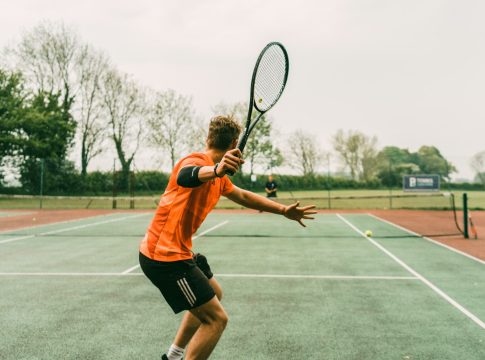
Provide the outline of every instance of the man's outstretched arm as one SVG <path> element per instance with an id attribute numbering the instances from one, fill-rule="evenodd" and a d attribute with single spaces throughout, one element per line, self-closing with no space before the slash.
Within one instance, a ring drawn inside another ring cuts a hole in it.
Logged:
<path id="1" fill-rule="evenodd" d="M 286 206 L 273 201 L 259 195 L 243 189 L 241 189 L 235 186 L 233 191 L 226 195 L 227 198 L 245 207 L 281 215 L 283 215 L 289 219 L 297 221 L 303 226 L 307 226 L 301 221 L 304 219 L 315 219 L 310 215 L 318 213 L 314 210 L 316 205 L 311 205 L 303 207 L 299 207 L 299 202 Z"/>

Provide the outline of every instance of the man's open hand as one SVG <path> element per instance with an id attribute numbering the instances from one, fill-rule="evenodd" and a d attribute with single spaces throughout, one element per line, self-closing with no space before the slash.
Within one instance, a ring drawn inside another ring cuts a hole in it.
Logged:
<path id="1" fill-rule="evenodd" d="M 296 202 L 295 204 L 289 205 L 284 209 L 283 214 L 287 219 L 298 221 L 303 227 L 307 227 L 306 226 L 301 219 L 315 219 L 311 215 L 318 213 L 314 210 L 316 206 L 315 205 L 311 205 L 303 207 L 298 207 L 300 202 Z"/>

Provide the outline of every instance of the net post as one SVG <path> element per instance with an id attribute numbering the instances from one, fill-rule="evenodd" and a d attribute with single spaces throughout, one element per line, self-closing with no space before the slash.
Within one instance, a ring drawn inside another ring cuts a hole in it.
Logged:
<path id="1" fill-rule="evenodd" d="M 468 198 L 467 193 L 463 193 L 463 215 L 464 219 L 463 224 L 463 234 L 466 239 L 469 239 L 469 235 L 468 216 Z"/>

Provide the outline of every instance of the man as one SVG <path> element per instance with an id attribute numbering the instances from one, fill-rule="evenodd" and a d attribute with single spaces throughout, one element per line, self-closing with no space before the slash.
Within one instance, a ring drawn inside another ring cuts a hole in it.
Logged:
<path id="1" fill-rule="evenodd" d="M 268 198 L 273 197 L 277 197 L 277 183 L 273 180 L 273 176 L 269 174 L 268 181 L 265 186 L 265 190 Z"/>
<path id="2" fill-rule="evenodd" d="M 235 173 L 244 162 L 239 150 L 235 149 L 241 128 L 232 117 L 217 116 L 211 120 L 208 136 L 206 141 L 207 147 L 205 153 L 193 153 L 180 160 L 174 167 L 169 182 L 146 234 L 140 245 L 140 264 L 144 273 L 160 291 L 175 313 L 187 310 L 174 340 L 167 353 L 162 355 L 163 360 L 180 360 L 190 341 L 190 346 L 187 350 L 185 360 L 207 359 L 216 345 L 228 321 L 228 317 L 220 302 L 222 295 L 221 287 L 214 277 L 205 257 L 199 254 L 193 255 L 191 238 L 222 195 L 243 206 L 282 215 L 305 226 L 301 219 L 313 219 L 310 215 L 315 213 L 314 206 L 298 207 L 298 203 L 288 206 L 281 205 L 266 198 L 234 186 L 225 174 L 230 171 Z"/>

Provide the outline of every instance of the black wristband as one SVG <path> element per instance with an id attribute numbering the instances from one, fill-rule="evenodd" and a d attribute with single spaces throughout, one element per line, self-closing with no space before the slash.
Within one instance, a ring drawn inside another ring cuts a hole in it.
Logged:
<path id="1" fill-rule="evenodd" d="M 224 173 L 222 176 L 219 176 L 217 173 L 217 169 L 219 165 L 219 163 L 216 163 L 214 167 L 214 173 L 216 177 L 221 178 L 225 175 Z"/>

